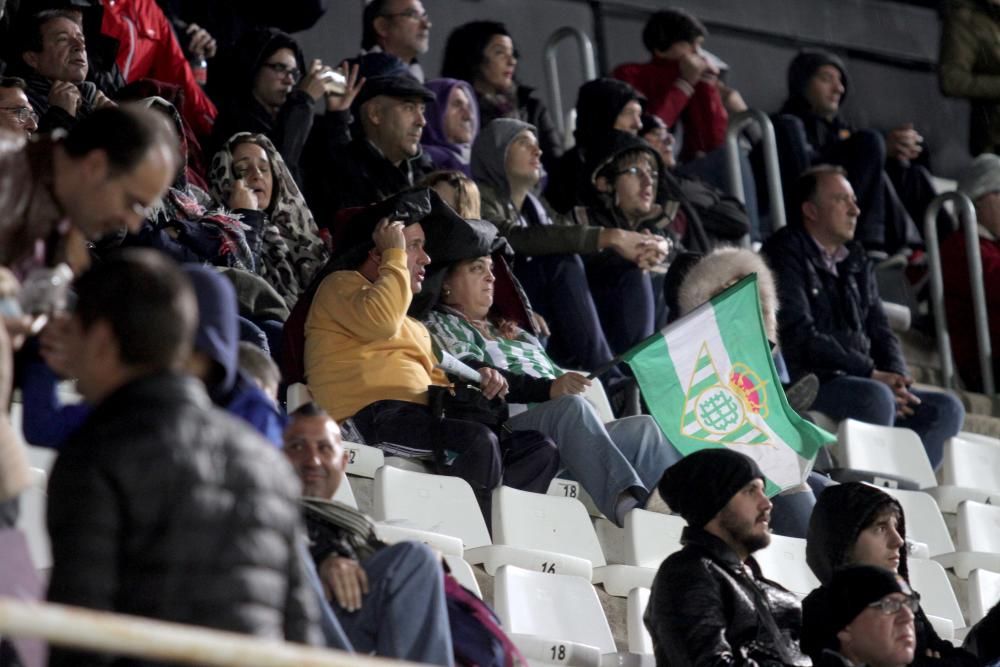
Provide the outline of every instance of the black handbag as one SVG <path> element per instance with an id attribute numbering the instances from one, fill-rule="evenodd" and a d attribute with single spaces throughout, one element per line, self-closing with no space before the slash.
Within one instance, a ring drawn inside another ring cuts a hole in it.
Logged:
<path id="1" fill-rule="evenodd" d="M 432 385 L 428 387 L 429 406 L 433 416 L 439 419 L 447 418 L 476 422 L 487 426 L 499 436 L 502 430 L 509 430 L 505 425 L 509 418 L 508 404 L 499 397 L 487 399 L 478 385 L 459 381 L 446 386 Z"/>

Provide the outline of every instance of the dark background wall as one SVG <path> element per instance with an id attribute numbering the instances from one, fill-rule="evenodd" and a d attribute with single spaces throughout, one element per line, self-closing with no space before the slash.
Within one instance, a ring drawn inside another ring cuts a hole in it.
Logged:
<path id="1" fill-rule="evenodd" d="M 937 58 L 940 24 L 938 12 L 927 3 L 908 3 L 886 0 L 688 0 L 681 5 L 707 22 L 710 32 L 706 47 L 731 65 L 730 83 L 741 90 L 749 105 L 772 113 L 781 104 L 786 92 L 785 73 L 787 64 L 800 46 L 825 46 L 846 59 L 851 78 L 843 112 L 857 125 L 888 129 L 902 122 L 912 121 L 927 140 L 936 173 L 952 178 L 967 160 L 968 110 L 966 101 L 943 98 L 939 91 L 933 65 Z M 438 75 L 445 38 L 452 28 L 470 20 L 487 18 L 506 22 L 522 55 L 517 74 L 523 82 L 536 87 L 547 98 L 542 55 L 546 40 L 558 27 L 572 26 L 582 30 L 605 47 L 600 60 L 612 67 L 622 61 L 647 59 L 639 37 L 647 13 L 671 4 L 652 0 L 618 0 L 614 2 L 589 2 L 566 0 L 422 0 L 432 20 L 431 50 L 423 60 L 429 78 Z M 308 56 L 334 62 L 357 53 L 360 45 L 361 0 L 329 0 L 330 9 L 318 25 L 299 36 Z M 584 77 L 573 44 L 567 40 L 559 49 L 560 79 L 564 107 L 572 106 Z M 595 24 L 594 6 L 604 18 Z M 603 41 L 595 28 L 603 24 Z"/>

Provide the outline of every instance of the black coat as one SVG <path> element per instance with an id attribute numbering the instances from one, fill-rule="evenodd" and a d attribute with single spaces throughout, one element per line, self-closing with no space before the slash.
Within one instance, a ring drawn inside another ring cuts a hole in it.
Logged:
<path id="1" fill-rule="evenodd" d="M 657 667 L 698 667 L 723 666 L 740 667 L 790 665 L 801 667 L 811 665 L 810 660 L 799 649 L 798 643 L 801 626 L 801 608 L 796 596 L 775 583 L 763 578 L 755 561 L 750 557 L 743 565 L 735 553 L 722 540 L 703 530 L 686 527 L 681 535 L 684 548 L 668 557 L 660 567 L 655 577 L 644 619 L 652 639 Z"/>
<path id="2" fill-rule="evenodd" d="M 784 227 L 769 238 L 761 249 L 776 276 L 780 306 L 778 314 L 779 337 L 783 354 L 793 380 L 812 371 L 824 382 L 842 375 L 869 377 L 874 369 L 906 374 L 906 366 L 898 340 L 890 328 L 881 304 L 873 265 L 859 243 L 848 243 L 849 256 L 837 265 L 838 275 L 834 276 L 825 267 L 818 247 L 802 226 Z"/>
<path id="3" fill-rule="evenodd" d="M 179 375 L 153 375 L 128 383 L 102 401 L 60 451 L 48 487 L 48 524 L 54 562 L 48 592 L 50 601 L 311 644 L 315 634 L 316 604 L 304 578 L 297 542 L 304 539 L 298 504 L 299 485 L 283 456 L 245 424 L 214 408 L 198 381 Z M 93 658 L 54 649 L 49 665 L 105 664 Z"/>

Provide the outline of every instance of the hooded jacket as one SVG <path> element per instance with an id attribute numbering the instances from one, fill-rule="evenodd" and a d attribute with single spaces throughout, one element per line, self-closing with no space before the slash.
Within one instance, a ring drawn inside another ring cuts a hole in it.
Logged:
<path id="1" fill-rule="evenodd" d="M 806 93 L 810 80 L 821 67 L 830 64 L 839 70 L 844 91 L 840 101 L 842 105 L 849 91 L 849 80 L 846 68 L 842 60 L 833 53 L 822 51 L 803 50 L 799 52 L 789 65 L 787 76 L 788 96 L 779 113 L 791 115 L 802 120 L 813 159 L 850 135 L 852 128 L 838 113 L 831 119 L 827 119 L 813 112 L 810 104 L 806 97 Z"/>
<path id="2" fill-rule="evenodd" d="M 597 146 L 605 142 L 607 133 L 612 131 L 618 116 L 629 102 L 636 101 L 645 104 L 645 98 L 630 85 L 617 79 L 599 78 L 586 83 L 580 88 L 576 106 L 577 119 L 574 134 L 577 144 L 561 156 L 551 169 L 545 191 L 546 200 L 558 213 L 565 213 L 581 202 L 582 195 L 588 191 L 591 183 L 590 174 L 586 167 L 591 152 Z"/>
<path id="3" fill-rule="evenodd" d="M 461 88 L 469 98 L 473 117 L 473 140 L 479 132 L 480 127 L 478 106 L 476 95 L 471 85 L 464 81 L 444 78 L 427 82 L 424 86 L 435 94 L 436 99 L 427 105 L 425 114 L 426 122 L 421 139 L 421 143 L 425 153 L 431 160 L 435 169 L 456 170 L 471 176 L 470 160 L 471 144 L 457 144 L 447 141 L 444 125 L 450 95 L 455 88 Z"/>
<path id="4" fill-rule="evenodd" d="M 292 36 L 273 28 L 263 28 L 247 32 L 234 47 L 229 81 L 225 87 L 224 97 L 220 100 L 220 113 L 214 126 L 208 152 L 210 156 L 222 148 L 233 135 L 241 131 L 267 135 L 284 160 L 297 183 L 302 186 L 301 164 L 303 151 L 313 125 L 313 111 L 314 101 L 310 95 L 297 87 L 293 87 L 276 117 L 272 117 L 270 113 L 252 94 L 257 74 L 270 57 L 278 50 L 284 48 L 293 51 L 298 69 L 305 71 L 306 64 L 302 50 Z"/>
<path id="5" fill-rule="evenodd" d="M 851 482 L 827 487 L 819 497 L 811 515 L 807 536 L 806 557 L 807 563 L 822 585 L 828 585 L 835 570 L 849 564 L 850 551 L 863 529 L 872 522 L 877 512 L 887 507 L 892 508 L 898 516 L 897 531 L 904 541 L 899 550 L 898 574 L 908 580 L 906 533 L 905 517 L 902 507 L 895 498 L 871 485 L 859 482 Z M 917 641 L 913 665 L 921 667 L 972 667 L 979 662 L 969 653 L 938 637 L 922 609 L 918 609 L 914 619 Z M 838 650 L 838 646 L 825 645 L 825 640 L 810 633 L 810 627 L 803 629 L 802 648 L 817 661 L 824 649 Z M 816 589 L 803 600 L 803 608 L 822 603 L 821 589 Z M 934 659 L 926 655 L 928 650 L 937 651 L 942 657 Z"/>
<path id="6" fill-rule="evenodd" d="M 186 265 L 182 268 L 192 283 L 198 303 L 199 319 L 194 348 L 206 355 L 214 362 L 216 373 L 205 382 L 209 393 L 215 403 L 247 422 L 277 447 L 282 447 L 282 434 L 285 423 L 284 417 L 256 385 L 239 371 L 238 352 L 239 340 L 239 324 L 235 290 L 227 280 L 211 268 L 193 265 Z"/>
<path id="7" fill-rule="evenodd" d="M 482 217 L 496 225 L 502 236 L 506 237 L 517 254 L 525 256 L 553 254 L 580 254 L 597 252 L 601 228 L 576 225 L 546 208 L 542 201 L 529 192 L 520 211 L 516 209 L 512 200 L 505 167 L 508 148 L 518 134 L 525 130 L 536 132 L 535 126 L 515 119 L 499 118 L 484 127 L 473 144 L 471 166 L 472 175 L 480 188 L 482 203 Z"/>

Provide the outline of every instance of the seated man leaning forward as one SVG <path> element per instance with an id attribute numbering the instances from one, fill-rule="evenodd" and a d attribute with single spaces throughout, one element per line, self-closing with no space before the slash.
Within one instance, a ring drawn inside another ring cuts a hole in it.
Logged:
<path id="1" fill-rule="evenodd" d="M 959 400 L 944 392 L 913 389 L 898 339 L 890 328 L 882 306 L 872 260 L 854 238 L 860 211 L 853 189 L 842 167 L 820 164 L 802 173 L 797 184 L 796 200 L 801 213 L 801 224 L 789 225 L 773 234 L 761 248 L 775 274 L 781 308 L 778 314 L 779 336 L 792 381 L 813 372 L 822 383 L 812 408 L 838 421 L 849 418 L 869 423 L 910 428 L 920 436 L 932 466 L 941 464 L 944 440 L 956 434 L 964 421 L 964 410 Z"/>
<path id="2" fill-rule="evenodd" d="M 347 458 L 337 423 L 314 404 L 308 403 L 293 412 L 284 434 L 284 452 L 302 482 L 303 496 L 302 506 L 312 554 L 326 593 L 339 622 L 357 651 L 422 663 L 450 665 L 454 662 L 444 590 L 443 569 L 439 560 L 427 546 L 414 542 L 386 545 L 376 537 L 373 524 L 363 515 L 349 506 L 332 500 L 344 480 Z"/>
<path id="3" fill-rule="evenodd" d="M 919 606 L 919 595 L 913 592 L 902 577 L 888 570 L 860 564 L 837 571 L 827 585 L 813 591 L 803 605 L 804 646 L 808 646 L 816 667 L 903 667 L 913 662 L 916 644 L 914 616 Z"/>
<path id="4" fill-rule="evenodd" d="M 446 375 L 436 365 L 430 335 L 422 323 L 406 315 L 414 293 L 419 292 L 431 259 L 424 250 L 425 237 L 421 222 L 385 220 L 377 221 L 370 241 L 356 243 L 342 256 L 345 263 L 358 259 L 354 269 L 331 272 L 318 287 L 306 321 L 304 359 L 307 382 L 318 404 L 339 421 L 350 417 L 367 443 L 387 442 L 429 452 L 447 452 L 455 455 L 449 464 L 441 466 L 442 472 L 465 479 L 472 487 L 488 521 L 490 492 L 501 482 L 501 453 L 497 435 L 482 423 L 449 418 L 435 418 L 429 408 L 428 386 L 450 384 Z M 543 491 L 556 470 L 558 455 L 552 444 L 548 442 L 518 454 L 516 462 L 508 460 L 504 478 L 511 486 Z M 506 384 L 499 372 L 486 367 L 480 371 L 482 389 L 487 398 L 494 398 Z M 353 224 L 350 233 L 359 240 L 370 227 Z M 431 215 L 422 223 L 433 224 Z"/>
<path id="5" fill-rule="evenodd" d="M 688 522 L 681 536 L 683 548 L 666 559 L 656 573 L 644 619 L 652 639 L 657 666 L 686 667 L 697 665 L 784 665 L 802 667 L 811 662 L 799 649 L 798 639 L 801 628 L 801 608 L 797 596 L 763 577 L 752 553 L 770 544 L 770 513 L 772 505 L 764 493 L 764 476 L 752 458 L 725 448 L 696 451 L 668 469 L 657 486 L 663 499 Z"/>

